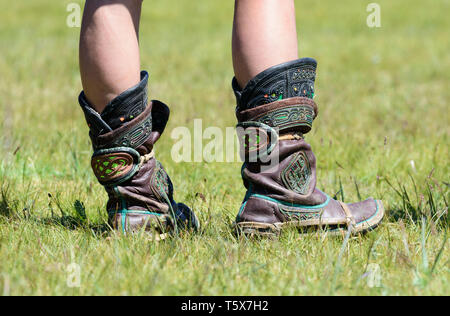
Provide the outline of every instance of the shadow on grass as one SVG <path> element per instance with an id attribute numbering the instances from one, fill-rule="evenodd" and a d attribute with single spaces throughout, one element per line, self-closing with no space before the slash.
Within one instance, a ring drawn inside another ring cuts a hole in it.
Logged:
<path id="1" fill-rule="evenodd" d="M 4 186 L 0 190 L 0 217 L 9 220 L 28 221 L 47 226 L 59 226 L 71 230 L 81 230 L 93 232 L 97 235 L 105 235 L 111 231 L 111 227 L 106 222 L 100 223 L 93 223 L 88 220 L 85 212 L 85 208 L 82 202 L 76 200 L 73 205 L 77 216 L 69 215 L 64 211 L 59 202 L 56 199 L 56 204 L 61 214 L 61 216 L 54 215 L 51 202 L 48 204 L 53 216 L 47 217 L 41 217 L 30 214 L 30 210 L 25 206 L 20 213 L 19 200 L 11 199 L 8 194 L 9 188 Z M 52 199 L 51 195 L 48 196 Z"/>
<path id="2" fill-rule="evenodd" d="M 82 221 L 78 218 L 74 216 L 66 215 L 61 216 L 56 216 L 44 218 L 35 218 L 34 221 L 40 224 L 48 226 L 58 226 L 63 227 L 70 230 L 80 230 L 91 231 L 96 234 L 101 235 L 109 233 L 111 230 L 110 226 L 106 223 L 93 223 Z"/>
<path id="3" fill-rule="evenodd" d="M 0 216 L 1 216 L 9 218 L 14 217 L 18 206 L 18 201 L 14 200 L 9 200 L 8 197 L 8 193 L 9 187 L 7 186 L 2 186 L 0 190 Z"/>
<path id="4" fill-rule="evenodd" d="M 101 223 L 92 223 L 87 219 L 85 207 L 81 201 L 77 200 L 73 203 L 73 209 L 75 210 L 76 216 L 68 215 L 62 206 L 58 198 L 53 198 L 49 192 L 49 195 L 50 200 L 49 205 L 52 215 L 51 217 L 43 218 L 38 219 L 39 223 L 50 226 L 61 226 L 67 229 L 74 230 L 81 230 L 94 232 L 95 234 L 104 235 L 111 231 L 111 227 L 105 222 Z M 55 216 L 53 211 L 52 202 L 54 202 L 61 214 L 61 216 Z"/>

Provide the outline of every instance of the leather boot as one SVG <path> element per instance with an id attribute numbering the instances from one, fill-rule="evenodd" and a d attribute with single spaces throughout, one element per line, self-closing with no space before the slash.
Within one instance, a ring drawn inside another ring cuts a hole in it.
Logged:
<path id="1" fill-rule="evenodd" d="M 164 130 L 169 117 L 169 108 L 162 102 L 153 99 L 149 104 L 147 91 L 148 75 L 144 70 L 141 74 L 141 82 L 118 96 L 108 104 L 104 111 L 100 114 L 91 107 L 83 91 L 79 97 L 79 102 L 83 110 L 90 130 L 89 134 L 91 139 L 94 152 L 91 161 L 92 170 L 100 183 L 104 186 L 109 198 L 106 206 L 109 217 L 109 223 L 112 227 L 125 233 L 144 229 L 157 239 L 163 239 L 170 233 L 182 228 L 199 229 L 199 222 L 194 213 L 184 204 L 174 202 L 172 182 L 161 164 L 154 156 L 154 145 L 160 137 Z"/>
<path id="2" fill-rule="evenodd" d="M 314 86 L 317 62 L 311 58 L 304 58 L 272 67 L 259 74 L 249 82 L 242 90 L 234 77 L 233 88 L 237 101 L 236 115 L 239 122 L 237 126 L 244 163 L 242 169 L 242 176 L 247 192 L 236 219 L 235 226 L 237 232 L 252 235 L 272 235 L 277 234 L 286 227 L 295 227 L 302 231 L 325 229 L 336 233 L 346 229 L 354 233 L 363 232 L 373 229 L 379 225 L 384 215 L 384 209 L 381 201 L 370 198 L 362 202 L 347 204 L 338 201 L 316 188 L 316 160 L 310 145 L 304 139 L 303 135 L 311 131 L 313 120 L 317 117 L 318 109 L 314 101 Z"/>

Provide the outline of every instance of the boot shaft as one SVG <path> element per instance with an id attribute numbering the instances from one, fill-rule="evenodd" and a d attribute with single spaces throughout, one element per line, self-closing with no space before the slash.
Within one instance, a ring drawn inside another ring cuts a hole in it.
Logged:
<path id="1" fill-rule="evenodd" d="M 238 132 L 244 163 L 242 170 L 242 177 L 245 185 L 251 194 L 260 194 L 274 199 L 291 203 L 306 205 L 313 205 L 322 203 L 326 197 L 316 189 L 316 160 L 310 146 L 304 139 L 304 135 L 312 129 L 312 124 L 318 113 L 318 108 L 313 100 L 315 75 L 317 64 L 313 58 L 304 58 L 268 68 L 251 80 L 244 89 L 240 90 L 236 86 L 237 82 L 233 79 L 233 86 L 237 100 L 236 115 L 238 119 Z"/>
<path id="2" fill-rule="evenodd" d="M 104 185 L 109 197 L 107 208 L 109 213 L 120 211 L 152 211 L 156 213 L 168 213 L 173 200 L 173 186 L 162 165 L 154 158 L 153 147 L 163 132 L 169 117 L 170 112 L 167 106 L 162 102 L 155 100 L 148 102 L 148 74 L 144 70 L 141 74 L 141 82 L 119 95 L 109 103 L 101 114 L 96 112 L 92 107 L 83 92 L 78 97 L 90 130 L 89 134 L 91 139 L 94 152 L 91 159 L 91 167 L 100 184 Z"/>
<path id="3" fill-rule="evenodd" d="M 232 87 L 236 97 L 237 105 L 237 112 L 257 107 L 264 104 L 272 103 L 276 101 L 297 97 L 306 97 L 312 99 L 314 96 L 314 86 L 316 74 L 317 62 L 311 58 L 303 58 L 274 66 L 260 73 L 250 80 L 242 90 L 235 77 L 232 82 Z"/>

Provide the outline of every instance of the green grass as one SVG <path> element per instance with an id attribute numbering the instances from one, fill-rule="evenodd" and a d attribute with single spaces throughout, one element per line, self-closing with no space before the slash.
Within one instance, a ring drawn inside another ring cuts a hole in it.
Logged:
<path id="1" fill-rule="evenodd" d="M 143 234 L 124 237 L 104 232 L 106 195 L 89 168 L 91 150 L 84 119 L 76 101 L 81 88 L 78 70 L 77 51 L 79 29 L 65 26 L 67 1 L 0 1 L 5 9 L 0 14 L 0 201 L 0 294 L 9 295 L 104 295 L 136 294 L 153 295 L 296 295 L 328 294 L 385 295 L 449 295 L 448 207 L 449 191 L 449 143 L 450 59 L 448 42 L 450 22 L 446 14 L 450 7 L 450 1 L 434 1 L 432 5 L 422 1 L 380 1 L 382 27 L 374 30 L 366 26 L 366 5 L 371 1 L 297 1 L 297 15 L 301 55 L 318 58 L 317 102 L 321 111 L 308 138 L 318 159 L 318 186 L 332 195 L 336 193 L 347 202 L 372 196 L 383 200 L 388 213 L 384 223 L 376 232 L 347 240 L 321 235 L 301 236 L 290 231 L 275 241 L 235 240 L 229 227 L 244 195 L 239 163 L 175 163 L 171 158 L 171 130 L 178 126 L 193 127 L 193 119 L 202 117 L 204 126 L 234 127 L 234 101 L 230 86 L 232 75 L 230 43 L 233 1 L 184 0 L 144 2 L 141 32 L 142 67 L 151 73 L 150 85 L 151 97 L 163 100 L 171 106 L 172 113 L 167 132 L 157 144 L 157 155 L 169 172 L 176 187 L 176 199 L 194 207 L 204 225 L 200 233 L 184 235 L 159 243 L 148 242 Z M 81 265 L 81 288 L 67 287 L 67 266 L 72 263 Z M 370 287 L 368 270 L 377 264 L 382 277 L 379 286 Z"/>

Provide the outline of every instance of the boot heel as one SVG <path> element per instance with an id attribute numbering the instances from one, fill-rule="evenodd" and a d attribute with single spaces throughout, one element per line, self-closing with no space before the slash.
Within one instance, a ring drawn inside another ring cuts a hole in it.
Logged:
<path id="1" fill-rule="evenodd" d="M 235 235 L 239 237 L 242 236 L 253 238 L 277 238 L 281 234 L 281 230 L 276 226 L 272 224 L 261 223 L 253 222 L 242 222 L 238 223 L 234 223 L 233 228 Z"/>

